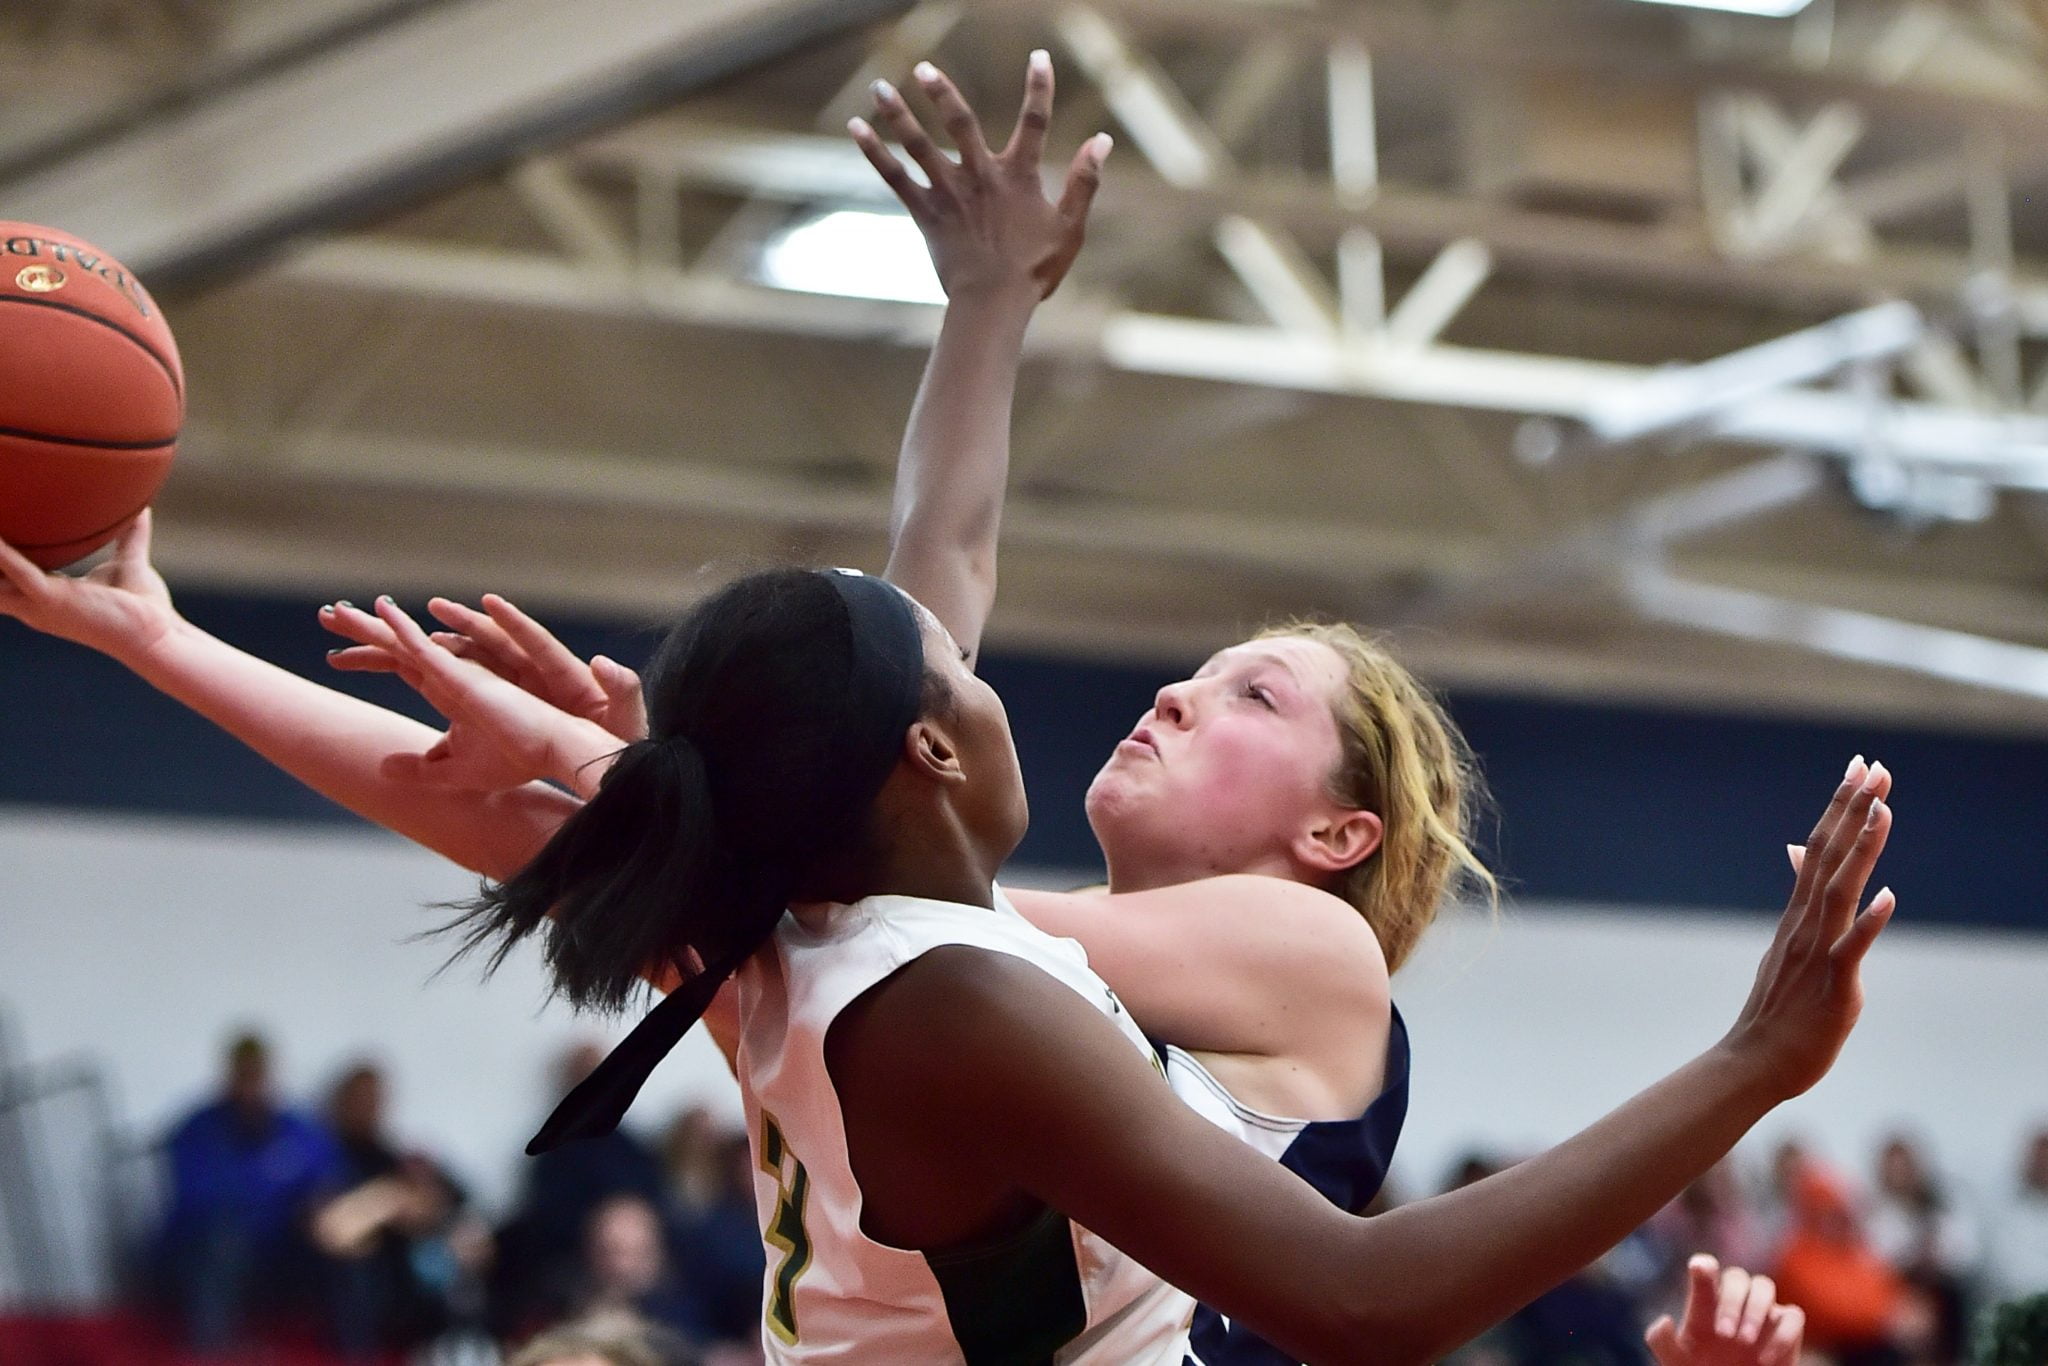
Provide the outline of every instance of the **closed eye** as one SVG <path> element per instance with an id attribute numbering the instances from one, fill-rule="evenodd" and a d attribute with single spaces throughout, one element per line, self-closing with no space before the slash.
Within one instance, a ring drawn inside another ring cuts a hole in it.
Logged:
<path id="1" fill-rule="evenodd" d="M 1276 709 L 1273 697 L 1269 690 L 1255 682 L 1246 685 L 1244 691 L 1245 695 L 1255 700 L 1269 709 Z"/>

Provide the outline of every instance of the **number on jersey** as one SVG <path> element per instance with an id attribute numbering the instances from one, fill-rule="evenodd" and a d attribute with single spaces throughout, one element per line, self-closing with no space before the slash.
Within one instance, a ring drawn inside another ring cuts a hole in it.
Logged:
<path id="1" fill-rule="evenodd" d="M 803 1164 L 789 1151 L 775 1118 L 763 1111 L 759 1166 L 777 1181 L 778 1194 L 774 1211 L 763 1234 L 766 1243 L 784 1255 L 772 1281 L 773 1288 L 764 1314 L 770 1330 L 785 1344 L 794 1345 L 799 1338 L 794 1303 L 794 1286 L 812 1261 L 812 1247 L 804 1224 L 809 1178 Z"/>

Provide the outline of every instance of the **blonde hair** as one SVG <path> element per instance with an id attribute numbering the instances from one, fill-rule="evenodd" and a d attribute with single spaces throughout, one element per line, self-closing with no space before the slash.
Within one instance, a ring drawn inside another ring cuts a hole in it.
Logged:
<path id="1" fill-rule="evenodd" d="M 1330 778 L 1330 795 L 1344 806 L 1379 814 L 1385 830 L 1378 850 L 1344 873 L 1335 891 L 1359 911 L 1378 937 L 1390 971 L 1400 968 L 1450 895 L 1481 892 L 1497 909 L 1498 881 L 1471 847 L 1477 810 L 1485 804 L 1484 788 L 1469 746 L 1436 697 L 1378 643 L 1348 624 L 1294 621 L 1263 630 L 1257 639 L 1301 637 L 1329 646 L 1346 665 L 1346 685 L 1331 703 L 1342 743 L 1342 759 Z"/>

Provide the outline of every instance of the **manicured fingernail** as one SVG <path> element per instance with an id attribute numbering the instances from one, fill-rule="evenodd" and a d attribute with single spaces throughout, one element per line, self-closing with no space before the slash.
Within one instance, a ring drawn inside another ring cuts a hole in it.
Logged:
<path id="1" fill-rule="evenodd" d="M 1095 140 L 1097 150 L 1097 162 L 1104 161 L 1114 148 L 1115 144 L 1113 136 L 1106 132 L 1096 134 Z"/>
<path id="2" fill-rule="evenodd" d="M 1874 827 L 1888 810 L 1886 804 L 1881 800 L 1877 800 L 1872 803 L 1866 819 L 1866 828 Z"/>
<path id="3" fill-rule="evenodd" d="M 326 653 L 327 658 L 331 659 L 342 653 L 342 648 L 329 649 Z"/>
<path id="4" fill-rule="evenodd" d="M 1881 763 L 1872 763 L 1864 779 L 1864 787 L 1869 790 L 1875 791 L 1881 787 L 1888 776 L 1888 772 Z"/>
<path id="5" fill-rule="evenodd" d="M 1029 63 L 1032 69 L 1042 72 L 1049 69 L 1051 65 L 1050 53 L 1045 49 L 1041 48 L 1032 50 L 1029 56 Z"/>
<path id="6" fill-rule="evenodd" d="M 396 606 L 394 598 L 390 595 L 380 595 L 377 600 L 379 604 L 386 605 Z"/>
<path id="7" fill-rule="evenodd" d="M 871 90 L 873 94 L 878 101 L 888 102 L 896 99 L 898 93 L 893 85 L 885 79 L 877 79 L 872 83 Z"/>
<path id="8" fill-rule="evenodd" d="M 1845 772 L 1845 781 L 1855 776 L 1858 769 L 1864 762 L 1863 755 L 1857 754 L 1850 762 Z"/>
<path id="9" fill-rule="evenodd" d="M 848 131 L 856 136 L 864 136 L 872 131 L 870 125 L 863 119 L 856 116 L 849 119 L 847 125 Z"/>
<path id="10" fill-rule="evenodd" d="M 936 80 L 939 74 L 937 68 L 928 61 L 918 62 L 914 69 L 913 73 L 920 82 L 930 82 Z"/>
<path id="11" fill-rule="evenodd" d="M 335 605 L 339 608 L 354 610 L 354 604 L 348 600 L 338 600 Z"/>
<path id="12" fill-rule="evenodd" d="M 323 617 L 333 615 L 336 609 L 333 605 L 323 605 L 318 610 L 318 614 Z"/>

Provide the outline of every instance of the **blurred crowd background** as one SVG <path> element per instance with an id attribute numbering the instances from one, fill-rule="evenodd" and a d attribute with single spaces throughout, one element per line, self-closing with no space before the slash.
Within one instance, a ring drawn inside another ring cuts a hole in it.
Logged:
<path id="1" fill-rule="evenodd" d="M 439 1156 L 416 1146 L 388 1102 L 390 1079 L 373 1059 L 349 1064 L 323 1096 L 281 1094 L 265 1037 L 245 1032 L 225 1046 L 218 1077 L 157 1145 L 161 1202 L 128 1255 L 129 1312 L 165 1347 L 197 1362 L 268 1361 L 279 1343 L 295 1344 L 314 1361 L 491 1362 L 566 1325 L 626 1320 L 636 1341 L 666 1366 L 739 1366 L 757 1359 L 762 1246 L 756 1229 L 746 1135 L 701 1106 L 681 1110 L 649 1142 L 627 1129 L 523 1163 L 509 1208 L 487 1211 Z M 1821 1154 L 1797 1141 L 1739 1154 L 1703 1179 L 1587 1274 L 1544 1298 L 1457 1357 L 1459 1366 L 1646 1362 L 1641 1331 L 1657 1314 L 1680 1310 L 1686 1260 L 1697 1251 L 1775 1276 L 1781 1298 L 1806 1309 L 1811 1359 L 1847 1366 L 1938 1366 L 1970 1360 L 1973 1326 L 1992 1302 L 2048 1291 L 2048 1126 L 2014 1137 L 2011 1171 L 1954 1173 L 1913 1133 L 1872 1134 L 1868 1154 Z M 1474 1150 L 1440 1178 L 1449 1190 L 1499 1171 L 1514 1155 Z M 599 1046 L 584 1042 L 557 1060 L 556 1092 L 566 1091 L 599 1061 Z M 1383 1191 L 1377 1209 L 1432 1193 L 1421 1187 Z"/>

